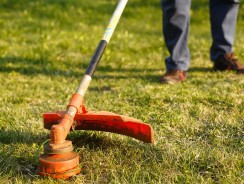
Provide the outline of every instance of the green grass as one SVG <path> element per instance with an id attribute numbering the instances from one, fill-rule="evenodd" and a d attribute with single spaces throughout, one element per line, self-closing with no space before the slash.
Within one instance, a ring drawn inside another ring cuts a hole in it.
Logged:
<path id="1" fill-rule="evenodd" d="M 209 19 L 207 2 L 203 0 L 193 1 L 192 10 L 191 31 L 189 44 L 192 54 L 192 61 L 187 81 L 178 85 L 162 85 L 157 82 L 165 70 L 163 58 L 168 56 L 161 33 L 161 13 L 159 0 L 134 0 L 129 2 L 116 31 L 97 70 L 85 98 L 85 104 L 88 110 L 104 110 L 126 115 L 140 119 L 152 125 L 154 129 L 156 141 L 154 145 L 145 144 L 128 137 L 108 133 L 85 131 L 79 131 L 69 134 L 68 139 L 72 140 L 76 152 L 81 156 L 82 173 L 67 181 L 56 181 L 49 178 L 45 180 L 36 174 L 36 152 L 46 139 L 49 132 L 42 127 L 42 113 L 48 111 L 63 110 L 77 87 L 79 82 L 100 39 L 117 1 L 107 0 L 94 1 L 86 0 L 53 1 L 49 0 L 36 1 L 26 0 L 1 0 L 0 5 L 0 113 L 0 183 L 185 183 L 244 183 L 244 77 L 231 72 L 215 73 L 211 70 L 212 64 L 209 60 L 209 48 L 211 44 L 211 37 L 209 31 Z M 235 51 L 240 60 L 244 61 L 244 5 L 241 3 L 237 29 Z"/>

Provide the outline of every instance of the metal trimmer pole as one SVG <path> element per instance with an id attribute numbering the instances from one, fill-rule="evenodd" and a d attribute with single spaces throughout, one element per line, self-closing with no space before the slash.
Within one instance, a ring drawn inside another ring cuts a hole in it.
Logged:
<path id="1" fill-rule="evenodd" d="M 114 12 L 104 33 L 102 38 L 99 43 L 95 52 L 92 58 L 83 78 L 80 83 L 79 87 L 77 89 L 76 94 L 80 94 L 83 98 L 90 84 L 92 78 L 96 69 L 109 42 L 119 21 L 122 14 L 128 1 L 129 0 L 120 0 Z M 72 117 L 74 117 L 77 112 L 76 108 L 75 108 L 71 106 L 71 107 L 68 108 L 66 112 Z"/>

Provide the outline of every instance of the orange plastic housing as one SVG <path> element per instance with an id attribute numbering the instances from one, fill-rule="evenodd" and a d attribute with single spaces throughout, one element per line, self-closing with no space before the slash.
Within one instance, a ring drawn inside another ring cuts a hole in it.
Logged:
<path id="1" fill-rule="evenodd" d="M 66 179 L 77 174 L 81 172 L 81 168 L 77 165 L 79 165 L 79 157 L 77 153 L 73 152 L 67 152 L 69 153 L 59 154 L 44 154 L 40 155 L 39 160 L 38 170 L 38 174 L 42 176 L 48 176 L 57 179 Z"/>
<path id="2" fill-rule="evenodd" d="M 154 138 L 152 128 L 149 124 L 146 124 L 139 120 L 134 118 L 128 117 L 123 115 L 119 115 L 114 113 L 103 111 L 99 112 L 94 112 L 78 113 L 74 118 L 74 127 L 72 127 L 76 130 L 92 130 L 110 132 L 124 135 L 129 136 L 147 143 L 152 143 L 154 142 Z M 57 112 L 52 112 L 43 114 L 44 122 L 44 127 L 47 129 L 51 129 L 52 126 L 59 123 L 62 118 L 64 114 L 64 111 L 61 111 Z"/>
<path id="3" fill-rule="evenodd" d="M 116 133 L 132 137 L 147 143 L 154 143 L 154 138 L 152 128 L 149 124 L 146 124 L 141 121 L 137 119 L 109 112 L 104 111 L 98 112 L 87 112 L 83 104 L 83 100 L 82 96 L 78 94 L 74 94 L 67 108 L 68 109 L 76 109 L 74 118 L 69 114 L 65 111 L 52 112 L 43 114 L 44 123 L 44 127 L 51 130 L 50 136 L 51 140 L 49 142 L 44 148 L 44 153 L 39 157 L 38 174 L 42 176 L 47 176 L 58 179 L 66 179 L 77 174 L 82 171 L 79 167 L 79 156 L 73 150 L 72 142 L 65 139 L 71 130 L 92 130 L 109 132 Z"/>

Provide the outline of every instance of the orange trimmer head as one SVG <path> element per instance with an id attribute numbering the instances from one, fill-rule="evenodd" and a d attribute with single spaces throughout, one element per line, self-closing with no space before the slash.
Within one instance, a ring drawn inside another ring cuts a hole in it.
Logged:
<path id="1" fill-rule="evenodd" d="M 79 166 L 79 157 L 77 153 L 73 152 L 66 152 L 68 153 L 58 154 L 42 154 L 39 158 L 38 174 L 42 176 L 53 177 L 51 178 L 60 179 L 65 179 L 75 175 L 81 172 L 81 168 Z"/>
<path id="2" fill-rule="evenodd" d="M 65 140 L 70 130 L 93 130 L 111 132 L 129 136 L 147 143 L 153 143 L 154 139 L 152 129 L 150 125 L 146 124 L 139 120 L 122 115 L 118 115 L 113 113 L 104 111 L 98 112 L 89 112 L 85 109 L 83 101 L 85 93 L 91 81 L 91 79 L 112 35 L 122 13 L 126 5 L 128 0 L 120 0 L 105 32 L 94 54 L 83 78 L 76 92 L 72 97 L 67 107 L 66 111 L 62 111 L 47 113 L 43 115 L 45 128 L 51 130 L 50 137 L 51 139 L 44 148 L 44 154 L 40 155 L 39 159 L 38 172 L 41 176 L 48 176 L 54 178 L 61 179 L 59 178 L 65 179 L 77 174 L 82 170 L 79 166 L 79 156 L 73 150 L 73 146 L 71 141 Z"/>
<path id="3" fill-rule="evenodd" d="M 80 130 L 90 130 L 110 132 L 119 134 L 129 136 L 146 143 L 153 143 L 154 139 L 153 132 L 151 126 L 137 119 L 109 112 L 104 111 L 96 112 L 88 112 L 82 104 L 79 108 L 72 105 L 72 99 L 77 99 L 78 94 L 74 94 L 68 107 L 74 107 L 79 109 L 74 118 L 73 119 L 67 115 L 65 111 L 51 112 L 43 114 L 44 124 L 44 128 L 51 130 L 51 141 L 46 145 L 44 149 L 44 153 L 39 157 L 39 161 L 38 172 L 41 176 L 48 176 L 57 179 L 65 179 L 77 174 L 82 170 L 79 166 L 79 156 L 73 151 L 73 147 L 71 141 L 65 140 L 67 135 L 69 131 Z"/>

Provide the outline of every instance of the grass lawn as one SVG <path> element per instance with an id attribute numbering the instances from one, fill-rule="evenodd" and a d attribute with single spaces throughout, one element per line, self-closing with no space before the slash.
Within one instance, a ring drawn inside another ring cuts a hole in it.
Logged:
<path id="1" fill-rule="evenodd" d="M 96 72 L 85 98 L 85 104 L 88 110 L 97 111 L 105 110 L 130 116 L 151 124 L 154 129 L 156 142 L 152 145 L 143 143 L 128 137 L 104 132 L 78 131 L 69 134 L 67 139 L 72 140 L 76 152 L 81 156 L 82 173 L 66 181 L 57 181 L 50 178 L 43 179 L 36 174 L 37 160 L 38 150 L 46 139 L 49 131 L 43 129 L 42 120 L 42 113 L 51 111 L 64 110 L 71 96 L 75 91 L 108 22 L 117 2 L 113 0 L 101 0 L 97 1 L 85 0 L 59 0 L 42 0 L 38 1 L 26 0 L 0 0 L 0 140 L 0 183 L 154 183 L 244 183 L 244 76 L 237 75 L 233 72 L 216 73 L 211 70 L 212 64 L 209 59 L 209 49 L 211 42 L 208 8 L 208 2 L 203 0 L 193 1 L 192 9 L 191 30 L 189 45 L 192 55 L 192 61 L 186 82 L 176 85 L 161 85 L 158 81 L 165 71 L 164 58 L 168 55 L 161 32 L 161 12 L 159 0 L 131 0 L 128 4 L 116 31 Z M 244 64 L 244 5 L 241 1 L 236 38 L 235 52 Z"/>

